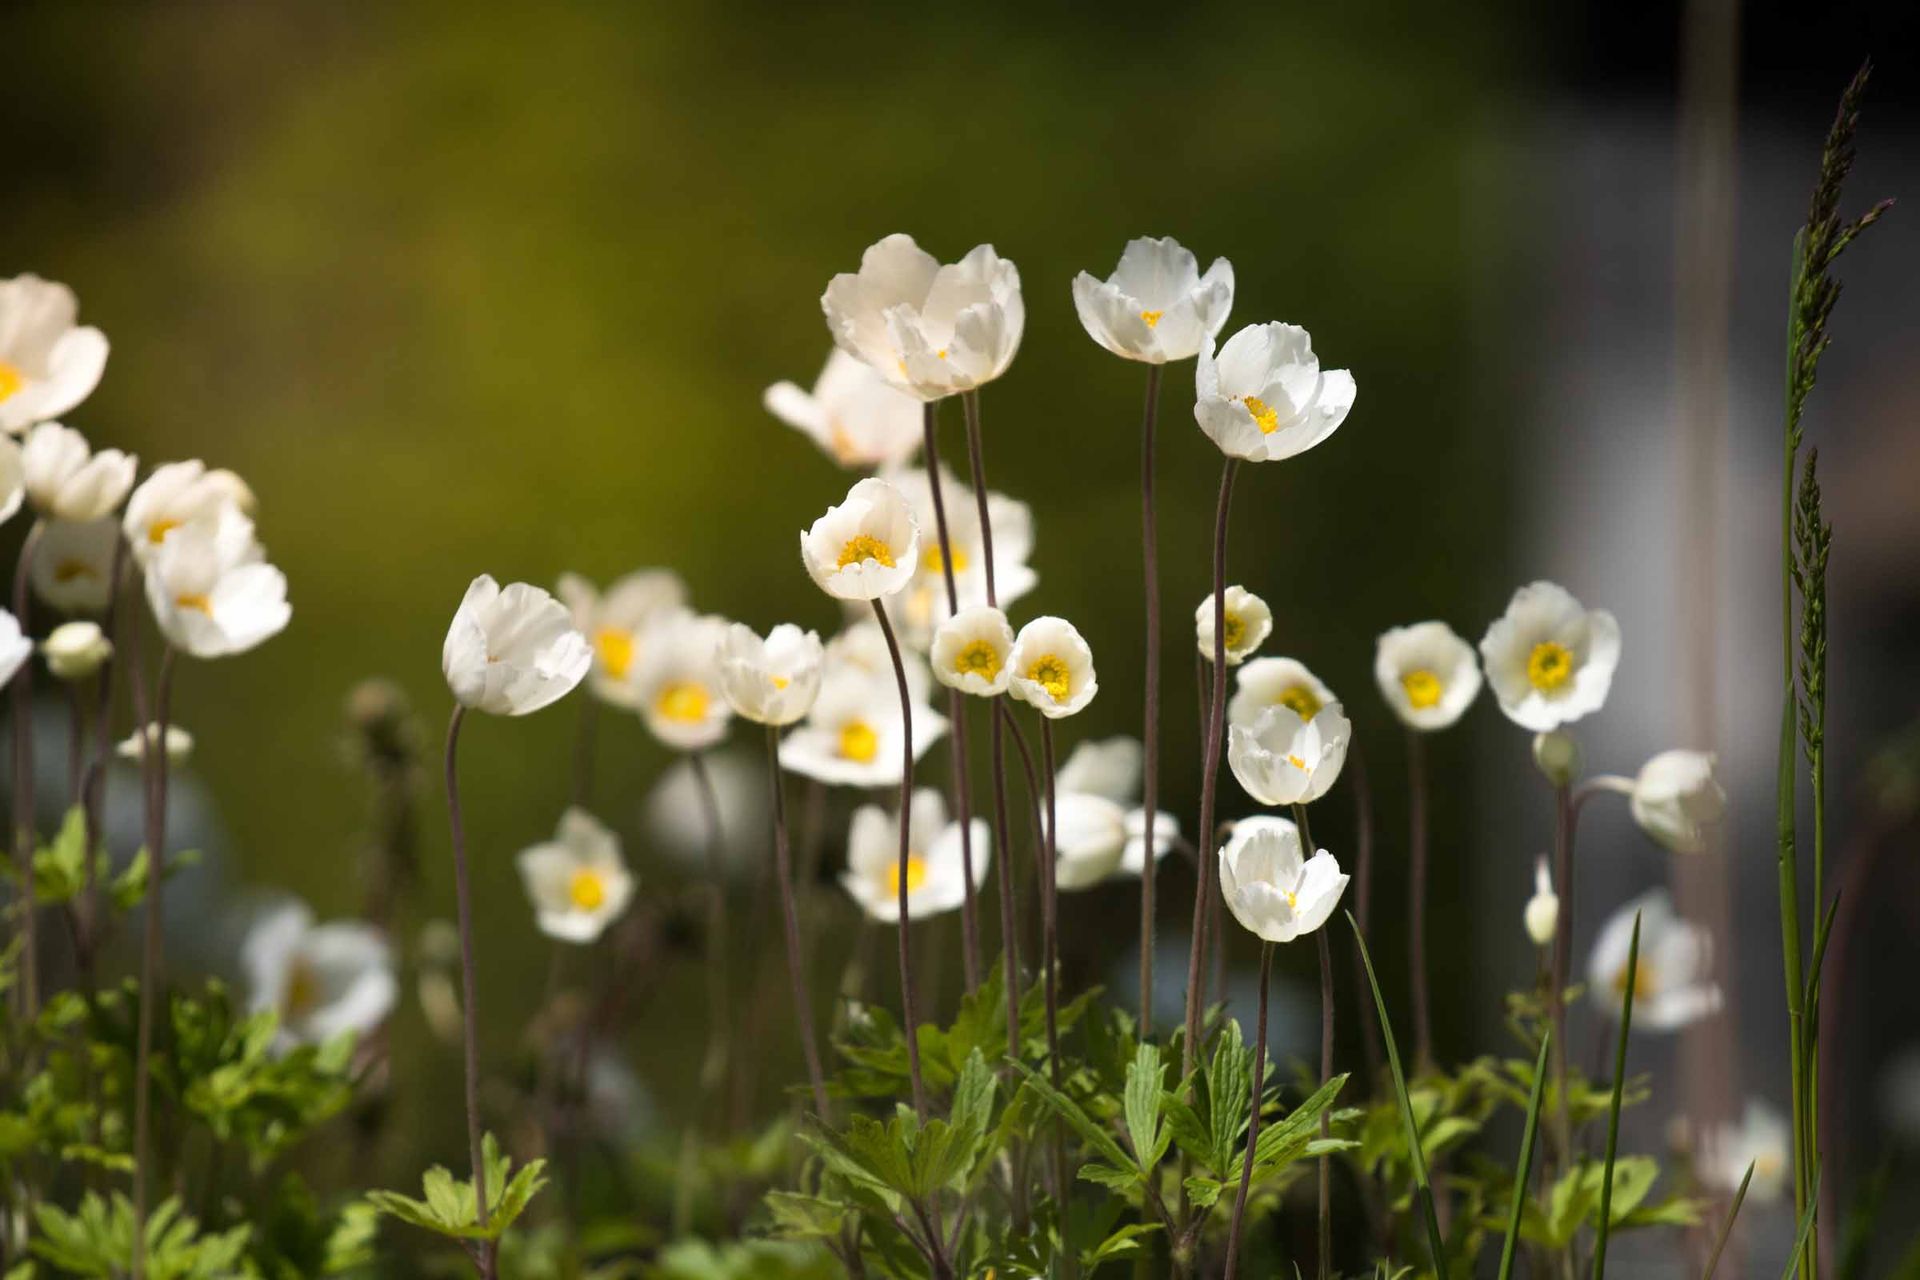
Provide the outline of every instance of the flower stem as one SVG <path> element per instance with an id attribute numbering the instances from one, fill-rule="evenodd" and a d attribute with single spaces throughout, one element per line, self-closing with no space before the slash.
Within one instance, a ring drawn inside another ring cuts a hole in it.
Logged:
<path id="1" fill-rule="evenodd" d="M 796 1021 L 817 1115 L 823 1123 L 830 1119 L 828 1100 L 816 1038 L 799 927 L 785 807 L 783 780 L 778 761 L 780 728 L 768 724 L 768 764 L 771 789 L 776 864 Z"/>
<path id="2" fill-rule="evenodd" d="M 465 833 L 458 786 L 457 753 L 459 734 L 467 711 L 464 705 L 456 703 L 449 721 L 445 759 L 445 781 L 455 873 L 457 917 L 461 947 L 463 997 L 463 1040 L 465 1105 L 476 1202 L 476 1223 L 484 1227 L 489 1218 L 488 1198 L 479 1111 L 478 1012 L 470 881 L 467 862 Z M 491 1252 L 483 1252 L 483 1274 L 492 1277 Z"/>
<path id="3" fill-rule="evenodd" d="M 1058 983 L 1059 969 L 1058 936 L 1056 756 L 1052 719 L 1040 717 L 1046 812 L 1042 890 L 1045 1021 L 1051 1083 L 1057 1091 L 1062 1088 L 1062 1068 L 1058 1032 Z M 1054 1168 L 1062 1234 L 1067 1234 L 1067 1218 L 1071 1188 L 1067 1174 L 1064 1123 L 1055 1117 Z"/>
<path id="4" fill-rule="evenodd" d="M 31 733 L 33 656 L 21 663 L 12 681 L 14 847 L 20 888 L 22 917 L 18 1004 L 23 1023 L 36 1018 L 38 1005 L 36 892 L 33 865 L 35 849 L 33 742 Z M 31 642 L 29 581 L 32 562 L 45 528 L 44 520 L 36 519 L 25 536 L 19 555 L 13 587 L 13 613 L 23 635 Z"/>
<path id="5" fill-rule="evenodd" d="M 1158 396 L 1163 369 L 1160 364 L 1149 364 L 1142 423 L 1142 553 L 1145 624 L 1144 651 L 1145 672 L 1143 717 L 1142 796 L 1149 843 L 1143 862 L 1140 893 L 1139 968 L 1140 1003 L 1139 1034 L 1143 1039 L 1150 1033 L 1152 1013 L 1156 870 L 1152 845 L 1158 799 L 1161 629 L 1157 547 L 1157 517 L 1155 487 L 1155 438 Z"/>
<path id="6" fill-rule="evenodd" d="M 1573 866 L 1573 808 L 1566 783 L 1554 787 L 1554 827 L 1555 877 L 1559 899 L 1550 978 L 1549 1002 L 1553 1035 L 1552 1054 L 1555 1080 L 1556 1128 L 1563 1172 L 1572 1169 L 1574 1162 L 1573 1137 L 1568 1088 L 1567 1014 L 1565 996 L 1571 960 L 1571 929 L 1574 903 Z"/>
<path id="7" fill-rule="evenodd" d="M 704 1101 L 715 1102 L 715 1116 L 723 1122 L 723 1102 L 731 1059 L 728 1020 L 731 1003 L 729 972 L 730 953 L 723 859 L 724 828 L 718 794 L 703 751 L 690 753 L 689 763 L 698 787 L 707 833 L 705 855 L 707 878 L 707 945 L 708 1001 L 711 1007 L 708 1044 L 699 1077 L 699 1087 Z"/>
<path id="8" fill-rule="evenodd" d="M 1315 931 L 1318 944 L 1322 1022 L 1321 1031 L 1320 1079 L 1323 1084 L 1332 1078 L 1334 1045 L 1334 1007 L 1332 983 L 1332 965 L 1326 927 Z M 1329 1280 L 1333 1276 L 1330 1204 L 1330 1157 L 1324 1154 L 1318 1159 L 1318 1251 L 1320 1280 Z M 1320 1117 L 1320 1137 L 1324 1140 L 1330 1138 L 1330 1118 L 1324 1109 Z"/>
<path id="9" fill-rule="evenodd" d="M 1364 935 L 1369 927 L 1373 862 L 1373 813 L 1370 780 L 1364 755 L 1359 745 L 1355 743 L 1349 747 L 1347 770 L 1352 776 L 1355 801 L 1356 865 L 1354 880 L 1356 917 L 1360 932 Z M 1369 1025 L 1362 1029 L 1362 1040 L 1367 1062 L 1369 1088 L 1378 1080 L 1382 1066 L 1380 1047 L 1375 1030 Z M 1356 991 L 1366 991 L 1364 968 L 1356 952 L 1353 965 Z"/>
<path id="10" fill-rule="evenodd" d="M 915 995 L 910 942 L 910 911 L 908 881 L 911 836 L 910 823 L 913 766 L 912 697 L 898 641 L 881 601 L 873 600 L 871 606 L 884 636 L 895 673 L 902 714 L 902 771 L 899 800 L 899 845 L 897 871 L 897 944 L 904 1030 L 913 1102 L 918 1119 L 924 1125 L 928 1114 L 917 1036 L 918 1023 L 915 1008 Z"/>
<path id="11" fill-rule="evenodd" d="M 1261 1117 L 1267 1038 L 1267 1008 L 1275 945 L 1272 941 L 1262 941 L 1259 989 L 1253 1071 L 1250 1093 L 1248 1132 L 1240 1179 L 1230 1223 L 1224 1273 L 1226 1280 L 1233 1280 L 1237 1273 L 1241 1229 L 1249 1194 Z"/>
<path id="12" fill-rule="evenodd" d="M 147 856 L 147 879 L 140 982 L 141 999 L 136 1034 L 134 1162 L 134 1223 L 133 1280 L 142 1280 L 146 1263 L 147 1198 L 153 1174 L 151 1144 L 151 1056 L 155 1006 L 162 1000 L 163 964 L 162 904 L 168 765 L 164 744 L 169 720 L 174 653 L 170 647 L 163 652 L 156 687 L 151 735 L 142 741 L 141 759 L 145 792 L 145 849 Z"/>
<path id="13" fill-rule="evenodd" d="M 1237 460 L 1229 456 L 1223 467 L 1214 532 L 1213 561 L 1214 650 L 1206 737 L 1204 744 L 1198 833 L 1211 845 L 1225 700 L 1225 566 L 1230 506 Z M 1198 861 L 1188 979 L 1183 1074 L 1191 1074 L 1199 1051 L 1202 1005 L 1200 988 L 1203 980 L 1208 900 L 1211 890 L 1213 849 L 1205 846 Z"/>
<path id="14" fill-rule="evenodd" d="M 85 992 L 92 993 L 96 988 L 95 976 L 101 915 L 98 884 L 98 860 L 107 770 L 113 748 L 111 730 L 113 702 L 113 675 L 120 648 L 113 647 L 99 669 L 95 704 L 94 759 L 87 769 L 80 796 L 84 825 L 86 854 L 83 885 L 81 918 L 85 921 L 84 942 L 77 958 Z M 116 534 L 106 609 L 101 623 L 104 635 L 114 638 L 127 549 L 125 539 Z"/>
<path id="15" fill-rule="evenodd" d="M 1433 1068 L 1432 1029 L 1426 946 L 1426 908 L 1429 862 L 1429 789 L 1424 735 L 1415 729 L 1407 729 L 1410 826 L 1410 958 L 1415 1030 L 1415 1072 L 1420 1075 Z"/>

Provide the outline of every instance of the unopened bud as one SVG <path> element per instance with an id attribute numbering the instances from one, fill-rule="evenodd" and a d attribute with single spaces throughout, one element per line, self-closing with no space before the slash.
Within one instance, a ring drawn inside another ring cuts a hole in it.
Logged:
<path id="1" fill-rule="evenodd" d="M 1580 771 L 1581 754 L 1576 740 L 1567 732 L 1559 730 L 1536 734 L 1533 744 L 1533 753 L 1536 764 L 1554 786 L 1567 786 Z"/>

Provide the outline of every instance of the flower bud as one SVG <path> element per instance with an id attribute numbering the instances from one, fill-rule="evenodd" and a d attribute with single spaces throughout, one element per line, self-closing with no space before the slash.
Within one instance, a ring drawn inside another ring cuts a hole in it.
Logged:
<path id="1" fill-rule="evenodd" d="M 75 681 L 90 677 L 111 655 L 114 648 L 98 625 L 91 621 L 74 621 L 57 626 L 41 644 L 41 651 L 51 672 L 60 680 Z"/>
<path id="2" fill-rule="evenodd" d="M 164 752 L 169 765 L 181 765 L 191 756 L 195 740 L 188 731 L 178 725 L 168 724 L 164 740 Z M 156 740 L 158 727 L 151 723 L 137 730 L 117 745 L 117 754 L 127 760 L 138 762 L 143 759 L 145 745 Z"/>
<path id="3" fill-rule="evenodd" d="M 1526 931 L 1536 945 L 1542 947 L 1550 945 L 1554 939 L 1558 923 L 1559 899 L 1553 891 L 1546 857 L 1537 859 L 1535 892 L 1525 905 L 1523 916 Z"/>
<path id="4" fill-rule="evenodd" d="M 1537 734 L 1533 742 L 1533 753 L 1536 764 L 1547 779 L 1555 786 L 1567 786 L 1580 771 L 1581 755 L 1577 741 L 1564 730 L 1554 730 Z"/>
<path id="5" fill-rule="evenodd" d="M 1707 847 L 1709 831 L 1725 817 L 1727 797 L 1714 775 L 1715 757 L 1710 753 L 1678 749 L 1659 753 L 1643 766 L 1634 782 L 1629 802 L 1633 817 L 1647 835 L 1666 848 L 1677 853 L 1700 853 Z"/>

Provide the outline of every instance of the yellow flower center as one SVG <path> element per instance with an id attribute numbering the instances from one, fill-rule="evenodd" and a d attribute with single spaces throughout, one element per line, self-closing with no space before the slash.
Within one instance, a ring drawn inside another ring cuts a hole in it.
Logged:
<path id="1" fill-rule="evenodd" d="M 601 668 L 616 681 L 625 678 L 632 664 L 636 649 L 635 638 L 631 632 L 621 628 L 607 626 L 597 629 L 593 636 L 593 646 Z"/>
<path id="2" fill-rule="evenodd" d="M 829 427 L 829 440 L 831 450 L 836 460 L 844 465 L 851 463 L 857 456 L 857 447 L 852 437 L 840 423 L 836 421 Z"/>
<path id="3" fill-rule="evenodd" d="M 918 854 L 910 853 L 906 860 L 905 885 L 907 891 L 910 895 L 922 888 L 928 877 L 926 860 Z M 901 886 L 901 870 L 897 861 L 889 864 L 886 870 L 886 886 L 889 893 L 897 896 Z"/>
<path id="4" fill-rule="evenodd" d="M 1527 664 L 1527 675 L 1533 687 L 1543 692 L 1551 692 L 1565 684 L 1573 672 L 1572 653 L 1563 645 L 1554 641 L 1544 641 L 1533 646 Z"/>
<path id="5" fill-rule="evenodd" d="M 1443 690 L 1442 683 L 1433 671 L 1426 669 L 1419 669 L 1407 673 L 1400 679 L 1411 707 L 1418 710 L 1431 708 L 1439 703 Z"/>
<path id="6" fill-rule="evenodd" d="M 1641 999 L 1653 995 L 1657 988 L 1656 975 L 1643 956 L 1636 965 L 1633 989 L 1633 998 L 1636 1003 Z M 1616 996 L 1626 995 L 1627 977 L 1627 970 L 1624 966 L 1613 975 L 1611 986 Z"/>
<path id="7" fill-rule="evenodd" d="M 190 609 L 198 611 L 209 616 L 212 614 L 210 598 L 206 593 L 184 593 L 176 596 L 175 602 L 177 607 L 184 609 Z"/>
<path id="8" fill-rule="evenodd" d="M 77 558 L 68 558 L 56 563 L 53 576 L 56 582 L 66 584 L 82 578 L 91 579 L 97 578 L 101 575 L 91 563 Z"/>
<path id="9" fill-rule="evenodd" d="M 1292 709 L 1303 721 L 1310 721 L 1322 707 L 1321 702 L 1306 685 L 1294 685 L 1281 692 L 1275 700 L 1276 704 Z"/>
<path id="10" fill-rule="evenodd" d="M 1225 648 L 1230 651 L 1237 649 L 1244 641 L 1246 630 L 1245 622 L 1237 612 L 1229 610 L 1225 614 L 1224 641 Z"/>
<path id="11" fill-rule="evenodd" d="M 597 910 L 605 903 L 607 895 L 605 881 L 601 873 L 590 868 L 580 868 L 573 872 L 569 882 L 568 891 L 569 901 L 577 910 L 589 912 Z"/>
<path id="12" fill-rule="evenodd" d="M 953 665 L 956 673 L 961 675 L 974 674 L 989 682 L 996 678 L 1001 668 L 1001 658 L 995 647 L 988 640 L 978 639 L 968 644 L 955 656 Z"/>
<path id="13" fill-rule="evenodd" d="M 170 532 L 181 525 L 182 521 L 172 518 L 161 518 L 152 522 L 147 528 L 147 539 L 151 545 L 158 545 L 162 543 Z"/>
<path id="14" fill-rule="evenodd" d="M 283 997 L 283 1017 L 287 1019 L 303 1018 L 314 1010 L 319 1003 L 321 992 L 318 976 L 310 962 L 303 957 L 296 957 L 289 965 Z"/>
<path id="15" fill-rule="evenodd" d="M 1297 892 L 1294 890 L 1283 890 L 1283 896 L 1290 909 L 1297 912 L 1298 908 Z"/>
<path id="16" fill-rule="evenodd" d="M 945 567 L 939 544 L 936 540 L 928 546 L 922 555 L 922 563 L 925 570 L 936 573 L 943 572 Z M 956 547 L 952 549 L 951 561 L 952 569 L 957 574 L 965 572 L 971 563 L 964 549 Z"/>
<path id="17" fill-rule="evenodd" d="M 1027 679 L 1040 685 L 1055 703 L 1065 702 L 1071 693 L 1071 676 L 1067 664 L 1055 655 L 1049 654 L 1043 656 L 1031 664 L 1026 674 Z"/>
<path id="18" fill-rule="evenodd" d="M 842 568 L 868 560 L 873 560 L 885 567 L 892 568 L 895 564 L 890 547 L 883 541 L 869 534 L 859 534 L 845 543 L 838 559 L 837 567 Z"/>
<path id="19" fill-rule="evenodd" d="M 879 745 L 878 734 L 870 724 L 855 718 L 844 723 L 839 730 L 838 748 L 840 757 L 860 763 L 871 763 L 877 756 Z"/>
<path id="20" fill-rule="evenodd" d="M 712 698 L 704 685 L 695 681 L 680 681 L 667 684 L 659 692 L 656 699 L 656 710 L 665 719 L 684 724 L 698 724 L 706 719 Z"/>
<path id="21" fill-rule="evenodd" d="M 1155 328 L 1165 312 L 1158 310 L 1143 310 L 1140 314 L 1140 318 L 1150 329 Z"/>
<path id="22" fill-rule="evenodd" d="M 1271 434 L 1279 428 L 1278 412 L 1258 397 L 1247 396 L 1244 401 L 1257 426 L 1263 434 Z"/>
<path id="23" fill-rule="evenodd" d="M 772 675 L 768 677 L 775 691 L 781 691 L 786 689 L 790 683 L 790 678 L 785 676 L 777 675 Z"/>
<path id="24" fill-rule="evenodd" d="M 1293 754 L 1289 754 L 1286 758 L 1286 762 L 1297 769 L 1306 772 L 1308 767 L 1306 763 L 1300 756 Z"/>
<path id="25" fill-rule="evenodd" d="M 26 380 L 24 374 L 15 366 L 0 359 L 0 402 L 4 402 L 23 388 Z"/>

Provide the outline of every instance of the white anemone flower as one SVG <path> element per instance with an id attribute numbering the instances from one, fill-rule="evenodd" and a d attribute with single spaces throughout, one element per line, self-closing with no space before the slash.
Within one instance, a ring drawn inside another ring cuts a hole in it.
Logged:
<path id="1" fill-rule="evenodd" d="M 1337 779 L 1345 761 L 1352 727 L 1337 703 L 1325 706 L 1309 721 L 1284 705 L 1269 708 L 1251 726 L 1236 724 L 1229 726 L 1228 757 L 1231 770 L 1246 792 L 1262 805 L 1277 806 L 1307 803 L 1321 798 Z"/>
<path id="2" fill-rule="evenodd" d="M 1001 375 L 1012 361 L 1024 331 L 1025 312 L 1018 269 L 987 245 L 977 246 L 959 262 L 943 266 L 906 234 L 893 234 L 866 249 L 858 272 L 835 275 L 821 300 L 834 342 L 895 386 L 925 402 L 977 388 Z"/>
<path id="3" fill-rule="evenodd" d="M 839 599 L 871 601 L 900 591 L 914 575 L 920 550 L 920 535 L 910 505 L 898 489 L 884 481 L 870 478 L 855 482 L 842 503 L 831 507 L 801 535 L 801 552 L 809 573 L 824 592 Z"/>
<path id="4" fill-rule="evenodd" d="M 945 565 L 929 474 L 920 468 L 891 473 L 887 478 L 908 500 L 921 533 L 919 565 L 905 588 L 887 601 L 888 613 L 904 643 L 925 650 L 938 626 L 951 616 L 945 580 Z M 947 532 L 946 547 L 953 563 L 956 595 L 961 609 L 988 604 L 985 545 L 974 493 L 943 467 L 940 471 Z M 999 608 L 1008 608 L 1036 587 L 1039 578 L 1027 562 L 1033 547 L 1032 516 L 1028 505 L 990 490 L 987 515 L 992 524 L 995 595 Z"/>
<path id="5" fill-rule="evenodd" d="M 1306 859 L 1297 826 L 1286 818 L 1258 816 L 1239 821 L 1219 853 L 1219 882 L 1224 901 L 1238 923 L 1266 942 L 1287 943 L 1321 928 L 1330 917 L 1349 881 L 1334 857 L 1324 849 Z"/>
<path id="6" fill-rule="evenodd" d="M 1763 1099 L 1749 1097 L 1739 1123 L 1719 1126 L 1704 1136 L 1699 1165 L 1701 1180 L 1710 1188 L 1727 1196 L 1737 1192 L 1751 1165 L 1752 1174 L 1747 1193 L 1759 1204 L 1781 1200 L 1791 1167 L 1791 1131 L 1788 1119 Z"/>
<path id="7" fill-rule="evenodd" d="M 1065 891 L 1085 889 L 1115 877 L 1143 875 L 1148 843 L 1146 812 L 1138 807 L 1131 809 L 1105 796 L 1087 792 L 1068 791 L 1056 789 L 1056 884 Z M 1162 859 L 1178 839 L 1178 819 L 1163 810 L 1154 826 L 1152 843 L 1154 860 Z"/>
<path id="8" fill-rule="evenodd" d="M 929 660 L 936 679 L 944 685 L 974 696 L 993 697 L 1006 692 L 1012 675 L 1010 663 L 1016 636 L 1004 612 L 997 608 L 981 605 L 967 608 L 942 623 L 933 636 Z"/>
<path id="9" fill-rule="evenodd" d="M 346 1033 L 363 1034 L 377 1028 L 391 1011 L 398 988 L 391 948 L 379 929 L 359 921 L 342 921 L 316 925 L 309 907 L 295 900 L 268 911 L 252 925 L 242 946 L 242 962 L 249 984 L 251 1010 L 272 1010 L 279 1019 L 278 1048 L 321 1043 Z"/>
<path id="10" fill-rule="evenodd" d="M 224 542 L 252 543 L 253 526 L 250 514 L 255 505 L 253 492 L 235 473 L 222 469 L 209 469 L 199 459 L 160 465 L 130 494 L 122 522 L 131 552 L 143 566 L 175 530 L 190 525 L 214 521 Z"/>
<path id="11" fill-rule="evenodd" d="M 713 746 L 724 738 L 733 712 L 722 689 L 719 648 L 728 626 L 723 619 L 681 611 L 653 621 L 643 640 L 645 654 L 632 677 L 634 697 L 644 723 L 661 742 L 675 750 L 696 751 Z"/>
<path id="12" fill-rule="evenodd" d="M 1355 399 L 1356 385 L 1348 370 L 1323 371 L 1305 328 L 1280 322 L 1245 327 L 1227 340 L 1216 355 L 1210 345 L 1201 351 L 1196 373 L 1195 418 L 1205 434 L 1228 456 L 1251 461 L 1279 461 L 1307 451 L 1331 435 L 1345 420 Z"/>
<path id="13" fill-rule="evenodd" d="M 10 683 L 21 667 L 32 656 L 34 647 L 32 640 L 24 635 L 17 619 L 11 612 L 0 608 L 0 687 Z"/>
<path id="14" fill-rule="evenodd" d="M 868 676 L 883 683 L 892 696 L 897 697 L 895 670 L 883 631 L 869 613 L 846 627 L 826 642 L 823 684 L 848 676 Z M 914 653 L 904 651 L 901 655 L 912 697 L 917 704 L 928 697 L 932 682 L 928 669 Z"/>
<path id="15" fill-rule="evenodd" d="M 1224 653 L 1226 664 L 1237 667 L 1254 653 L 1270 634 L 1272 627 L 1272 615 L 1269 606 L 1259 597 L 1239 586 L 1226 587 L 1224 605 L 1225 630 Z M 1215 600 L 1211 592 L 1195 610 L 1196 639 L 1200 655 L 1210 663 L 1215 655 L 1216 639 L 1214 628 Z"/>
<path id="16" fill-rule="evenodd" d="M 1235 284 L 1232 266 L 1225 258 L 1217 258 L 1202 276 L 1195 256 L 1171 237 L 1133 239 L 1126 245 L 1115 271 L 1103 282 L 1082 271 L 1071 284 L 1078 319 L 1092 339 L 1111 352 L 1128 359 L 1154 364 L 1192 358 L 1219 333 L 1231 308 Z"/>
<path id="17" fill-rule="evenodd" d="M 503 590 L 489 574 L 474 579 L 456 612 L 443 646 L 443 672 L 456 699 L 464 706 L 497 715 L 519 716 L 535 712 L 571 692 L 585 677 L 592 663 L 592 650 L 585 637 L 572 625 L 569 611 L 551 595 L 534 585 L 514 582 Z"/>
<path id="18" fill-rule="evenodd" d="M 516 863 L 542 933 L 561 941 L 584 944 L 593 942 L 626 910 L 636 884 L 624 861 L 618 836 L 583 808 L 570 807 L 562 814 L 553 839 L 527 848 L 517 855 Z"/>
<path id="19" fill-rule="evenodd" d="M 1428 621 L 1387 630 L 1377 640 L 1374 674 L 1383 699 L 1407 727 L 1423 732 L 1447 728 L 1456 723 L 1475 699 L 1483 680 L 1473 648 L 1442 621 Z"/>
<path id="20" fill-rule="evenodd" d="M 1604 705 L 1620 655 L 1621 633 L 1613 614 L 1604 610 L 1587 610 L 1565 589 L 1548 581 L 1536 581 L 1515 592 L 1504 615 L 1490 625 L 1479 646 L 1487 679 L 1504 713 L 1519 726 L 1538 732 L 1550 731 L 1599 710 Z"/>
<path id="21" fill-rule="evenodd" d="M 811 709 L 819 693 L 825 654 L 818 634 L 788 623 L 775 626 L 763 640 L 751 627 L 736 623 L 726 629 L 717 652 L 721 690 L 735 713 L 756 723 L 783 728 L 803 718 Z"/>
<path id="22" fill-rule="evenodd" d="M 193 734 L 177 724 L 169 723 L 166 727 L 164 738 L 164 754 L 170 766 L 183 764 L 191 757 L 195 744 Z M 137 763 L 144 759 L 146 745 L 159 740 L 158 723 L 150 722 L 116 745 L 116 753 L 120 758 Z"/>
<path id="23" fill-rule="evenodd" d="M 1056 774 L 1057 791 L 1099 795 L 1124 805 L 1137 800 L 1140 795 L 1143 749 L 1139 740 L 1124 734 L 1102 739 L 1088 739 L 1076 745 Z"/>
<path id="24" fill-rule="evenodd" d="M 830 657 L 818 698 L 804 720 L 782 739 L 779 755 L 782 768 L 826 784 L 870 788 L 899 785 L 901 778 L 904 733 L 899 696 L 890 665 L 884 679 L 847 667 L 836 670 Z M 911 716 L 912 754 L 917 762 L 947 730 L 947 720 L 915 695 Z M 923 669 L 918 674 L 919 687 L 925 688 L 926 677 Z M 911 674 L 918 660 L 907 659 Z M 916 680 L 910 675 L 910 692 Z"/>
<path id="25" fill-rule="evenodd" d="M 1640 945 L 1633 994 L 1634 1028 L 1656 1031 L 1673 1031 L 1719 1011 L 1723 1000 L 1720 989 L 1708 976 L 1712 950 L 1709 930 L 1677 917 L 1666 890 L 1654 889 L 1621 907 L 1605 923 L 1594 945 L 1588 964 L 1589 987 L 1596 1005 L 1617 1018 L 1626 989 L 1627 963 L 1636 911 L 1641 915 Z"/>
<path id="26" fill-rule="evenodd" d="M 1523 908 L 1523 925 L 1529 937 L 1537 947 L 1545 947 L 1551 944 L 1556 935 L 1560 902 L 1553 888 L 1547 857 L 1543 855 L 1536 860 L 1535 877 L 1535 891 Z"/>
<path id="27" fill-rule="evenodd" d="M 909 845 L 905 876 L 909 919 L 919 920 L 958 908 L 966 897 L 961 825 L 949 822 L 944 800 L 936 789 L 915 790 L 908 813 Z M 901 885 L 898 816 L 877 806 L 864 806 L 853 813 L 848 834 L 848 865 L 841 878 L 845 890 L 872 920 L 893 924 L 899 920 L 898 893 Z M 987 822 L 976 818 L 970 822 L 969 842 L 976 890 L 984 881 L 991 855 Z"/>
<path id="28" fill-rule="evenodd" d="M 102 614 L 110 602 L 115 554 L 120 533 L 118 520 L 109 515 L 91 521 L 49 520 L 45 524 L 30 566 L 30 581 L 37 599 L 64 614 Z"/>
<path id="29" fill-rule="evenodd" d="M 921 403 L 885 380 L 863 361 L 835 346 L 810 393 L 788 380 L 769 386 L 763 396 L 763 406 L 777 418 L 805 434 L 842 468 L 888 469 L 906 464 L 923 442 L 923 423 Z"/>
<path id="30" fill-rule="evenodd" d="M 257 547 L 224 542 L 217 527 L 197 522 L 169 537 L 147 566 L 146 592 L 158 626 L 171 645 L 195 658 L 214 658 L 245 653 L 286 628 L 291 616 L 285 576 L 279 569 L 259 559 Z"/>
<path id="31" fill-rule="evenodd" d="M 1674 748 L 1657 754 L 1643 765 L 1632 785 L 1629 802 L 1633 818 L 1647 835 L 1669 850 L 1678 853 L 1700 853 L 1706 849 L 1710 830 L 1724 819 L 1728 800 L 1714 773 L 1716 758 L 1713 753 Z"/>
<path id="32" fill-rule="evenodd" d="M 1018 633 L 1008 661 L 1012 671 L 1009 689 L 1013 697 L 1029 704 L 1049 719 L 1060 719 L 1082 710 L 1099 691 L 1090 648 L 1077 629 L 1063 618 L 1044 615 L 1027 623 Z"/>
<path id="33" fill-rule="evenodd" d="M 40 647 L 49 669 L 56 678 L 68 681 L 82 680 L 92 676 L 112 654 L 113 647 L 98 624 L 88 619 L 62 623 L 50 632 Z"/>
<path id="34" fill-rule="evenodd" d="M 680 576 L 666 569 L 640 569 L 616 579 L 602 592 L 592 581 L 579 574 L 563 573 L 556 584 L 556 595 L 570 611 L 574 625 L 593 647 L 594 661 L 589 680 L 589 689 L 606 703 L 631 708 L 634 704 L 630 680 L 642 651 L 641 640 L 649 624 L 660 617 L 687 608 L 688 591 Z"/>
<path id="35" fill-rule="evenodd" d="M 75 408 L 91 394 L 101 378 L 108 353 L 108 341 L 97 328 L 77 326 L 78 301 L 69 287 L 26 274 L 0 282 L 0 430 L 16 434 L 36 423 L 56 418 Z"/>
<path id="36" fill-rule="evenodd" d="M 114 512 L 132 489 L 138 460 L 116 448 L 94 452 L 82 433 L 56 422 L 44 422 L 30 429 L 20 450 L 27 496 L 40 515 L 67 520 L 90 521 Z"/>
<path id="37" fill-rule="evenodd" d="M 1251 726 L 1268 709 L 1275 706 L 1287 706 L 1303 720 L 1310 721 L 1325 707 L 1338 701 L 1332 691 L 1302 663 L 1287 657 L 1264 657 L 1245 662 L 1235 673 L 1236 690 L 1227 707 L 1228 724 Z"/>

